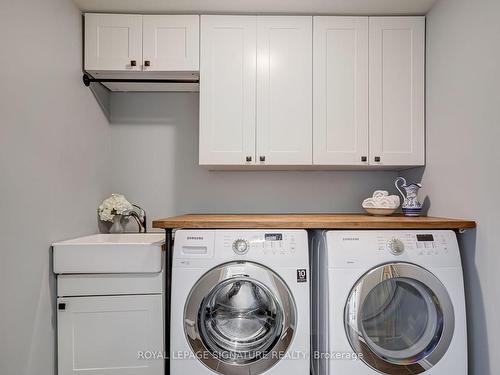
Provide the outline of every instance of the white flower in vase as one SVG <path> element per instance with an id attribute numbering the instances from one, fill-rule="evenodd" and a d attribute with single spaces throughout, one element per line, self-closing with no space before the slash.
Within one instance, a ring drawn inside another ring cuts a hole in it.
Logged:
<path id="1" fill-rule="evenodd" d="M 131 210 L 133 207 L 131 203 L 121 194 L 113 193 L 109 198 L 105 199 L 102 203 L 98 208 L 99 218 L 103 221 L 113 222 L 115 215 L 121 215 L 127 211 Z"/>

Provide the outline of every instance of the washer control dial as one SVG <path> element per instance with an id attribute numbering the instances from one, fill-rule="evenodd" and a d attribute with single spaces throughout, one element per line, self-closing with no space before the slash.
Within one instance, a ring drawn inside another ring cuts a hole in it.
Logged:
<path id="1" fill-rule="evenodd" d="M 404 253 L 405 248 L 404 244 L 401 240 L 396 238 L 393 238 L 387 242 L 387 247 L 390 253 L 391 253 L 398 256 Z"/>
<path id="2" fill-rule="evenodd" d="M 239 255 L 242 255 L 248 252 L 249 248 L 249 242 L 244 239 L 238 239 L 234 241 L 232 246 L 235 253 Z"/>

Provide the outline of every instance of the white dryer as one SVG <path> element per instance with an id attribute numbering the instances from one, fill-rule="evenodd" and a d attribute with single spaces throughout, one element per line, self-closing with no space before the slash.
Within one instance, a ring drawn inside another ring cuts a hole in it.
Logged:
<path id="1" fill-rule="evenodd" d="M 309 267 L 307 232 L 300 230 L 180 230 L 175 232 L 172 269 L 171 326 L 171 348 L 170 373 L 174 375 L 188 374 L 257 375 L 309 375 L 310 336 Z"/>
<path id="2" fill-rule="evenodd" d="M 466 318 L 463 275 L 458 245 L 455 233 L 451 231 L 368 231 L 343 231 L 315 232 L 311 239 L 312 253 L 312 272 L 316 272 L 312 288 L 318 292 L 313 298 L 314 309 L 312 319 L 319 333 L 313 336 L 313 348 L 315 352 L 314 373 L 320 375 L 348 374 L 353 375 L 394 374 L 467 375 L 467 363 Z"/>

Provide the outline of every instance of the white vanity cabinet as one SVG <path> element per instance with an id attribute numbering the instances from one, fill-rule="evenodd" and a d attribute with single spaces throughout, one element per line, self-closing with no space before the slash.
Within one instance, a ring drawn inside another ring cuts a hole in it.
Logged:
<path id="1" fill-rule="evenodd" d="M 200 165 L 311 165 L 312 158 L 312 17 L 302 16 L 201 16 L 200 92 Z"/>
<path id="2" fill-rule="evenodd" d="M 101 77 L 119 77 L 119 73 L 128 72 L 194 72 L 199 70 L 199 15 L 142 15 L 85 13 L 85 40 L 84 69 L 93 75 Z"/>
<path id="3" fill-rule="evenodd" d="M 65 375 L 87 374 L 92 375 L 163 375 L 164 364 L 161 357 L 156 359 L 146 358 L 144 352 L 148 352 L 163 355 L 163 311 L 161 294 L 149 295 L 127 295 L 58 297 L 58 375 Z"/>
<path id="4" fill-rule="evenodd" d="M 53 245 L 53 256 L 54 271 L 57 275 L 57 329 L 58 375 L 164 375 L 164 323 L 165 319 L 164 298 L 164 279 L 162 248 L 164 241 L 164 234 L 100 234 L 59 242 Z"/>

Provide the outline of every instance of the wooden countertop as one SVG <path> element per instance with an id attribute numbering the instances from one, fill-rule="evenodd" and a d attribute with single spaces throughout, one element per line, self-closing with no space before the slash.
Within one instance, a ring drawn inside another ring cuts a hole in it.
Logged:
<path id="1" fill-rule="evenodd" d="M 430 217 L 418 217 L 414 218 L 401 216 L 391 216 L 381 217 L 358 214 L 188 214 L 153 221 L 153 228 L 173 229 L 178 228 L 204 228 L 217 229 L 240 228 L 256 229 L 273 228 L 302 229 L 450 229 L 455 230 L 475 228 L 477 223 L 467 220 Z"/>

